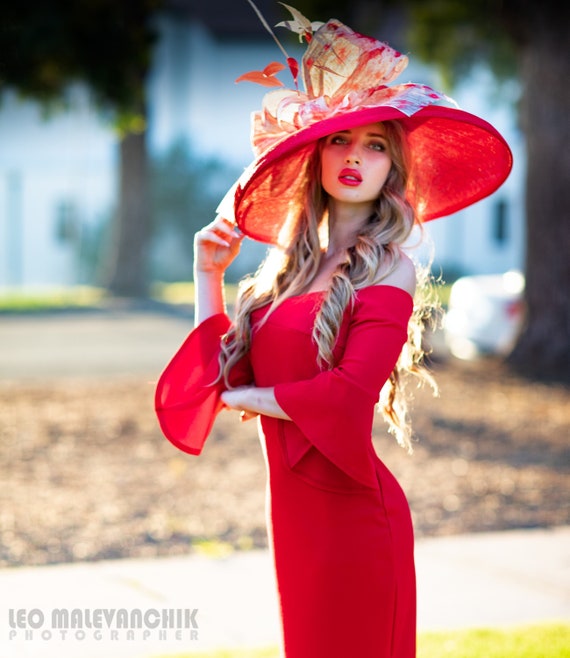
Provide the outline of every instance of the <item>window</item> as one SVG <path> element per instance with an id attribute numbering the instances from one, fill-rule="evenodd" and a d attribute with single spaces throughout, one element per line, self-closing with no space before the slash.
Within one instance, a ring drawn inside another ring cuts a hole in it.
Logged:
<path id="1" fill-rule="evenodd" d="M 508 240 L 508 207 L 507 203 L 503 198 L 502 200 L 497 201 L 494 207 L 494 213 L 492 225 L 492 236 L 494 241 L 497 245 L 502 246 L 506 244 Z"/>

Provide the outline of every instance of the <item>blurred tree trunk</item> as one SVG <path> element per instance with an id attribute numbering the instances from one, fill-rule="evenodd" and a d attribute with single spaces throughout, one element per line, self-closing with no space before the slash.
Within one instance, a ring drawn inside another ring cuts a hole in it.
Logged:
<path id="1" fill-rule="evenodd" d="M 116 296 L 133 297 L 146 297 L 148 293 L 148 253 L 151 229 L 150 222 L 148 157 L 145 131 L 138 133 L 130 132 L 123 137 L 120 144 L 119 183 L 119 205 L 114 227 L 113 241 L 110 250 L 110 259 L 108 265 L 109 278 L 106 282 L 106 286 L 110 293 Z"/>
<path id="2" fill-rule="evenodd" d="M 527 33 L 527 39 L 521 54 L 521 69 L 524 92 L 521 105 L 521 118 L 526 139 L 527 155 L 526 210 L 527 219 L 526 258 L 526 322 L 519 339 L 508 361 L 517 371 L 539 378 L 570 380 L 570 181 L 568 177 L 570 173 L 570 94 L 567 85 L 570 59 L 570 48 L 562 30 L 557 30 L 553 20 L 535 23 Z"/>

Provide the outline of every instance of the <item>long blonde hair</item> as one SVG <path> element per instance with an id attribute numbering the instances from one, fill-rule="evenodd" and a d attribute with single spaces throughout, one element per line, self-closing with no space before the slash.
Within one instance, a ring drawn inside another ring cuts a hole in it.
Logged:
<path id="1" fill-rule="evenodd" d="M 318 362 L 322 369 L 335 367 L 333 351 L 344 314 L 359 289 L 378 283 L 395 269 L 400 258 L 400 248 L 409 237 L 415 223 L 414 210 L 405 198 L 408 169 L 407 143 L 400 123 L 396 121 L 383 122 L 393 165 L 375 205 L 373 213 L 357 235 L 355 244 L 347 249 L 345 257 L 335 270 L 315 320 L 313 338 L 318 349 Z M 240 282 L 235 319 L 229 331 L 223 338 L 220 356 L 220 375 L 229 386 L 229 374 L 233 366 L 249 351 L 251 339 L 251 315 L 254 310 L 270 304 L 266 317 L 284 300 L 306 290 L 316 276 L 322 259 L 323 233 L 328 221 L 328 198 L 320 183 L 320 157 L 321 143 L 317 145 L 308 165 L 305 188 L 296 213 L 287 222 L 286 248 L 274 247 L 256 273 Z M 381 393 L 380 408 L 399 444 L 411 451 L 411 425 L 408 415 L 408 401 L 402 379 L 402 373 L 410 373 L 436 386 L 423 363 L 422 333 L 426 318 L 431 315 L 431 305 L 426 302 L 429 279 L 427 269 L 418 268 L 418 283 L 413 315 L 408 326 L 408 339 L 396 365 Z"/>

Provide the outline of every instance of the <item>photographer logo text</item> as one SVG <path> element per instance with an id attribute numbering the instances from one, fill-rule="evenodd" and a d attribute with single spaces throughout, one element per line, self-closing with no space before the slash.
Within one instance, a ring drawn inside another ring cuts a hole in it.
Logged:
<path id="1" fill-rule="evenodd" d="M 63 640 L 72 639 L 81 641 L 87 639 L 104 640 L 146 640 L 157 639 L 198 640 L 198 608 L 151 608 L 147 609 L 105 608 L 55 608 L 47 612 L 37 608 L 30 609 L 20 608 L 8 610 L 9 639 L 40 640 L 48 641 L 54 639 Z"/>

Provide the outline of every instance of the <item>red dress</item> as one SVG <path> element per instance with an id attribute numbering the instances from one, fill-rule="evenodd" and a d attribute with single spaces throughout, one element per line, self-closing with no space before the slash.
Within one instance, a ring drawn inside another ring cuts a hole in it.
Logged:
<path id="1" fill-rule="evenodd" d="M 260 434 L 267 462 L 269 483 L 269 531 L 277 578 L 286 658 L 414 658 L 416 633 L 413 534 L 409 508 L 401 486 L 375 453 L 370 436 L 380 389 L 393 369 L 405 341 L 413 303 L 409 294 L 399 288 L 379 285 L 359 290 L 353 307 L 346 311 L 335 349 L 336 367 L 321 372 L 316 363 L 316 347 L 310 335 L 322 293 L 311 293 L 287 299 L 259 327 L 255 327 L 267 309 L 259 309 L 252 317 L 253 332 L 250 354 L 232 372 L 232 384 L 254 383 L 261 387 L 275 387 L 276 400 L 293 421 L 260 416 Z M 231 323 L 222 313 L 207 319 L 192 332 L 161 376 L 156 393 L 156 409 L 163 432 L 179 449 L 198 455 L 222 404 L 219 399 L 223 384 L 209 385 L 217 377 L 219 340 Z"/>

